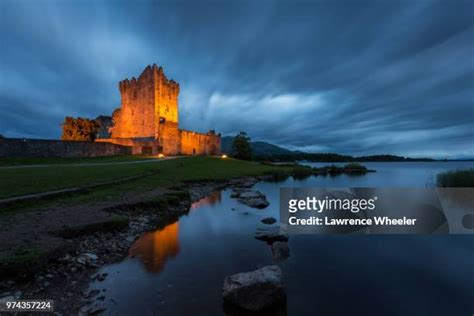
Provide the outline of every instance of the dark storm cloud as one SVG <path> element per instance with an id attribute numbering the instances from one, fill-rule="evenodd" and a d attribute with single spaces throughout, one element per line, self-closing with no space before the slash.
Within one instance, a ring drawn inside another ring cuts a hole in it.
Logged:
<path id="1" fill-rule="evenodd" d="M 415 156 L 474 157 L 474 103 L 474 24 L 474 7 L 471 1 L 207 1 L 132 2 L 97 1 L 1 1 L 1 40 L 0 133 L 10 136 L 57 138 L 60 134 L 59 125 L 65 115 L 94 117 L 100 114 L 110 114 L 120 103 L 117 81 L 138 75 L 147 64 L 156 63 L 163 66 L 167 76 L 181 82 L 180 123 L 183 128 L 204 131 L 212 128 L 229 135 L 245 129 L 254 139 L 264 140 L 295 149 L 356 154 L 390 153 Z"/>

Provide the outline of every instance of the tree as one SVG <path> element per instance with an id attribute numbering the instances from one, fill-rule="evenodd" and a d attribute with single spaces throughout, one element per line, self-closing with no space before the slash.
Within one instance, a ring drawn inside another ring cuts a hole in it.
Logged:
<path id="1" fill-rule="evenodd" d="M 234 157 L 238 159 L 246 160 L 250 160 L 252 156 L 252 151 L 250 145 L 250 139 L 246 133 L 244 132 L 240 132 L 240 133 L 236 135 L 232 144 L 232 152 Z"/>
<path id="2" fill-rule="evenodd" d="M 86 141 L 94 141 L 98 132 L 100 125 L 97 121 L 79 117 L 77 118 L 70 117 L 66 117 L 64 122 L 62 126 L 63 131 L 61 139 L 63 140 Z"/>

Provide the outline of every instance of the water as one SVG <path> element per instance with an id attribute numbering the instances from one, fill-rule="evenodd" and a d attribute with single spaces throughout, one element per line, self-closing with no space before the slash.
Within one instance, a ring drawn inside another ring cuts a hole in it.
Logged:
<path id="1" fill-rule="evenodd" d="M 313 178 L 306 181 L 312 184 L 309 186 L 336 187 L 341 186 L 350 187 L 409 187 L 431 187 L 435 185 L 437 174 L 448 170 L 465 169 L 474 168 L 474 162 L 468 161 L 461 161 L 459 162 L 373 162 L 362 163 L 365 167 L 378 171 L 375 173 L 369 173 L 363 176 L 356 176 L 342 175 L 338 177 L 333 177 L 319 178 L 315 182 Z M 313 167 L 320 167 L 328 165 L 328 163 L 304 163 Z M 342 166 L 347 163 L 329 163 Z"/>
<path id="2" fill-rule="evenodd" d="M 438 172 L 450 169 L 474 167 L 474 163 L 437 163 L 366 163 L 378 172 L 363 176 L 311 177 L 301 181 L 290 178 L 280 183 L 258 182 L 254 188 L 265 193 L 271 205 L 265 210 L 250 209 L 230 197 L 231 190 L 220 191 L 194 204 L 188 215 L 160 230 L 144 234 L 130 249 L 130 256 L 121 262 L 103 267 L 100 272 L 109 274 L 104 282 L 91 282 L 90 288 L 105 289 L 106 315 L 239 315 L 234 309 L 222 305 L 222 284 L 225 276 L 274 263 L 269 245 L 252 237 L 262 218 L 269 216 L 278 217 L 279 187 L 328 186 L 368 186 L 423 187 L 429 185 Z M 290 237 L 291 258 L 279 263 L 283 271 L 287 295 L 287 306 L 273 312 L 279 315 L 468 315 L 474 314 L 474 236 L 332 236 L 299 235 Z"/>

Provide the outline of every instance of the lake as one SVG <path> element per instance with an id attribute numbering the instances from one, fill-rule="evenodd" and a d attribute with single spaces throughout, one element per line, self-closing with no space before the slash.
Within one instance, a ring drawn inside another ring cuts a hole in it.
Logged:
<path id="1" fill-rule="evenodd" d="M 90 288 L 105 290 L 106 315 L 238 315 L 236 310 L 222 304 L 222 284 L 225 276 L 275 263 L 269 245 L 253 238 L 256 228 L 261 225 L 260 219 L 270 216 L 279 217 L 279 187 L 375 187 L 427 187 L 434 185 L 437 173 L 451 169 L 474 168 L 474 162 L 427 162 L 379 163 L 363 163 L 378 172 L 360 176 L 312 177 L 302 180 L 288 179 L 280 183 L 258 182 L 254 188 L 266 194 L 271 206 L 262 210 L 249 208 L 230 197 L 231 189 L 219 191 L 193 204 L 188 215 L 162 229 L 144 234 L 129 250 L 129 256 L 121 262 L 103 267 L 99 272 L 109 274 L 103 282 L 91 281 Z M 287 306 L 274 311 L 270 315 L 472 315 L 474 311 L 474 235 L 416 236 L 351 235 L 347 236 L 293 235 L 289 241 L 291 256 L 285 261 L 276 263 L 282 268 L 287 295 Z M 311 166 L 320 166 L 328 164 L 316 163 Z"/>

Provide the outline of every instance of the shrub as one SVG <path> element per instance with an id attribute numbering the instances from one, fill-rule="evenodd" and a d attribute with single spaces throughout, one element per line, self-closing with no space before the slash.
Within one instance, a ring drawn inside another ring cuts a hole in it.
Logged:
<path id="1" fill-rule="evenodd" d="M 456 170 L 448 171 L 441 173 L 437 175 L 437 185 L 440 187 L 474 187 L 474 169 L 473 168 L 465 170 Z"/>
<path id="2" fill-rule="evenodd" d="M 349 163 L 344 166 L 344 171 L 348 173 L 354 172 L 359 173 L 364 173 L 368 172 L 367 168 L 365 166 L 361 165 L 358 163 Z"/>

